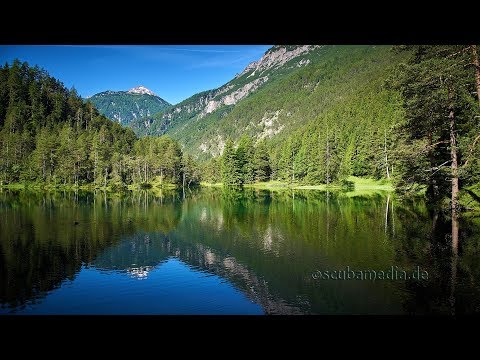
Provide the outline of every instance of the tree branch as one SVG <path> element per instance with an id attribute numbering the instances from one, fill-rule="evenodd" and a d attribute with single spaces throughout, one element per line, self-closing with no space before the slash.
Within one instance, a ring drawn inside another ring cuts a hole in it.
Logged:
<path id="1" fill-rule="evenodd" d="M 424 170 L 424 171 L 429 172 L 430 171 L 435 170 L 431 175 L 435 174 L 437 172 L 445 165 L 451 162 L 453 160 L 447 160 L 447 161 L 437 166 L 433 167 L 429 169 Z"/>
<path id="2" fill-rule="evenodd" d="M 445 143 L 449 143 L 449 141 L 447 140 L 443 140 L 445 141 L 441 141 L 430 145 L 426 145 L 425 148 L 427 149 L 431 147 L 437 146 L 437 145 Z"/>
<path id="3" fill-rule="evenodd" d="M 449 55 L 444 58 L 449 58 L 455 56 L 468 50 L 472 47 L 469 46 L 455 53 Z"/>

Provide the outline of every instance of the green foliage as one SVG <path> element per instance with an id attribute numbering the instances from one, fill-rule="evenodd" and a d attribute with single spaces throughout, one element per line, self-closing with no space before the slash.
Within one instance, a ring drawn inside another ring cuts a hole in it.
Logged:
<path id="1" fill-rule="evenodd" d="M 176 184 L 182 184 L 184 170 L 188 172 L 186 179 L 189 184 L 199 182 L 199 173 L 193 160 L 190 156 L 184 165 L 182 162 L 183 154 L 178 143 L 169 137 L 146 137 L 137 140 L 133 131 L 111 121 L 99 113 L 90 102 L 84 103 L 74 89 L 68 90 L 59 82 L 40 69 L 29 67 L 27 63 L 15 62 L 0 68 L 0 185 L 18 182 L 35 183 L 51 186 L 75 186 L 90 185 L 104 188 L 125 189 L 128 184 L 137 183 L 148 183 L 156 177 L 160 177 L 160 183 L 165 182 Z"/>
<path id="2" fill-rule="evenodd" d="M 201 170 L 202 178 L 205 182 L 212 183 L 218 183 L 222 181 L 221 170 L 221 164 L 222 162 L 220 157 L 212 158 L 202 163 L 200 168 Z"/>
<path id="3" fill-rule="evenodd" d="M 442 202 L 445 196 L 451 194 L 452 163 L 451 152 L 452 147 L 449 115 L 453 114 L 455 122 L 454 132 L 456 139 L 456 149 L 459 160 L 459 170 L 460 186 L 470 185 L 479 182 L 479 169 L 478 156 L 478 149 L 472 148 L 475 137 L 479 135 L 477 118 L 480 110 L 476 96 L 474 67 L 469 66 L 471 59 L 471 48 L 463 45 L 455 46 L 414 46 L 410 48 L 410 55 L 406 62 L 399 65 L 391 81 L 391 85 L 399 89 L 404 101 L 405 117 L 398 127 L 398 137 L 396 153 L 398 166 L 399 178 L 396 185 L 399 191 L 408 193 L 415 190 L 419 185 L 427 188 L 427 197 L 434 202 Z"/>
<path id="4" fill-rule="evenodd" d="M 394 126 L 403 120 L 402 97 L 397 89 L 386 86 L 386 81 L 395 69 L 396 64 L 403 62 L 409 52 L 395 52 L 388 46 L 321 46 L 303 57 L 311 63 L 305 66 L 297 66 L 299 58 L 290 61 L 277 68 L 268 69 L 260 75 L 251 71 L 237 77 L 220 88 L 195 95 L 179 104 L 152 117 L 147 129 L 142 121 L 137 121 L 135 131 L 140 134 L 169 134 L 184 146 L 185 151 L 201 160 L 221 156 L 221 143 L 230 138 L 240 146 L 240 137 L 250 138 L 255 147 L 264 140 L 270 169 L 266 171 L 270 179 L 309 184 L 320 184 L 335 182 L 352 175 L 386 178 L 386 167 L 396 167 L 394 154 L 396 133 Z M 268 76 L 268 81 L 234 105 L 223 105 L 209 113 L 203 112 L 206 105 L 263 76 Z M 385 134 L 387 145 L 387 154 L 392 163 L 385 164 Z M 251 182 L 252 170 L 248 169 L 244 182 Z"/>
<path id="5" fill-rule="evenodd" d="M 243 185 L 244 181 L 243 170 L 242 165 L 242 159 L 239 158 L 239 153 L 234 149 L 234 145 L 232 139 L 228 139 L 225 145 L 224 152 L 223 152 L 221 169 L 222 175 L 222 181 L 224 185 L 234 185 L 239 186 Z"/>
<path id="6" fill-rule="evenodd" d="M 255 148 L 253 161 L 254 179 L 255 181 L 260 182 L 268 181 L 270 179 L 271 171 L 269 156 L 267 147 L 264 141 L 262 141 Z"/>
<path id="7" fill-rule="evenodd" d="M 116 92 L 112 91 L 106 91 L 92 96 L 88 100 L 98 109 L 100 113 L 112 120 L 118 122 L 123 125 L 129 125 L 133 120 L 145 117 L 159 112 L 171 106 L 168 102 L 157 96 L 148 94 L 144 94 L 130 93 L 126 91 L 120 91 Z"/>

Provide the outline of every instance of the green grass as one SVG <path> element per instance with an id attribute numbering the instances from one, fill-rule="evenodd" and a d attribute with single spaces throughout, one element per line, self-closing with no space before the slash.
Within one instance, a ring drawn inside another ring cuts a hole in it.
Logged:
<path id="1" fill-rule="evenodd" d="M 244 187 L 249 188 L 273 190 L 293 189 L 312 190 L 341 190 L 342 186 L 336 183 L 328 185 L 324 184 L 316 185 L 307 185 L 295 183 L 289 183 L 276 180 L 274 181 L 260 182 L 249 184 L 244 184 Z M 385 179 L 379 180 L 351 176 L 346 179 L 354 183 L 354 188 L 353 192 L 371 193 L 373 191 L 393 191 L 394 189 L 391 181 Z M 222 183 L 214 183 L 201 182 L 200 186 L 213 187 L 223 187 Z"/>
<path id="2" fill-rule="evenodd" d="M 284 182 L 278 181 L 270 181 L 266 182 L 260 182 L 249 184 L 245 184 L 244 187 L 256 188 L 263 189 L 279 189 L 290 188 L 290 185 Z"/>
<path id="3" fill-rule="evenodd" d="M 200 186 L 205 187 L 222 187 L 223 185 L 223 183 L 212 183 L 206 182 L 202 182 L 201 181 Z"/>
<path id="4" fill-rule="evenodd" d="M 394 189 L 391 181 L 386 179 L 377 180 L 370 178 L 362 178 L 353 176 L 349 176 L 346 180 L 351 181 L 355 184 L 355 190 L 376 190 L 393 191 Z"/>
<path id="5" fill-rule="evenodd" d="M 77 186 L 70 184 L 62 185 L 64 184 L 26 183 L 13 183 L 9 184 L 0 185 L 0 189 L 21 190 L 25 189 L 38 190 L 86 190 L 90 191 L 95 189 L 97 190 L 113 192 L 117 192 L 120 190 L 114 188 L 112 185 L 102 186 L 96 186 L 93 184 L 89 184 Z M 148 183 L 151 185 L 151 189 L 173 189 L 177 188 L 177 185 L 170 183 L 165 182 L 161 183 L 156 179 L 152 180 L 154 181 Z M 131 184 L 126 187 L 127 190 L 139 190 L 142 186 L 139 184 Z"/>
<path id="6" fill-rule="evenodd" d="M 25 184 L 15 183 L 11 184 L 1 185 L 0 188 L 5 189 L 17 190 L 21 189 L 25 189 Z"/>

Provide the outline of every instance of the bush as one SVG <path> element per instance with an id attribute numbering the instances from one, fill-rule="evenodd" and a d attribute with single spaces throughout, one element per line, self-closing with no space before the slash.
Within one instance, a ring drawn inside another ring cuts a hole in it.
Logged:
<path id="1" fill-rule="evenodd" d="M 352 181 L 346 179 L 342 179 L 340 183 L 342 190 L 347 191 L 351 191 L 355 190 L 355 183 Z"/>
<path id="2" fill-rule="evenodd" d="M 141 189 L 150 189 L 152 188 L 152 184 L 148 183 L 141 183 L 140 186 Z"/>

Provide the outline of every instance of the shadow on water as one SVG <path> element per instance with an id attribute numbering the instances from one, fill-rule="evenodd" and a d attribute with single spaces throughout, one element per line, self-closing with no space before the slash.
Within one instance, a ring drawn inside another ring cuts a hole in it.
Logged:
<path id="1" fill-rule="evenodd" d="M 135 278 L 145 278 L 168 259 L 175 258 L 194 268 L 219 276 L 235 286 L 250 300 L 260 305 L 265 313 L 372 314 L 458 314 L 477 313 L 480 307 L 479 221 L 460 219 L 453 222 L 442 214 L 429 211 L 421 200 L 398 202 L 393 195 L 376 193 L 354 196 L 349 192 L 331 192 L 312 190 L 288 190 L 271 192 L 266 190 L 205 188 L 182 191 L 143 191 L 112 194 L 101 192 L 50 192 L 0 191 L 0 303 L 4 309 L 21 309 L 27 303 L 34 303 L 62 286 L 66 279 L 73 281 L 85 265 L 106 272 L 121 272 Z M 428 272 L 428 280 L 410 279 L 384 281 L 316 279 L 311 275 L 318 271 L 351 269 L 366 270 L 388 270 L 393 266 L 412 273 L 418 267 Z"/>

